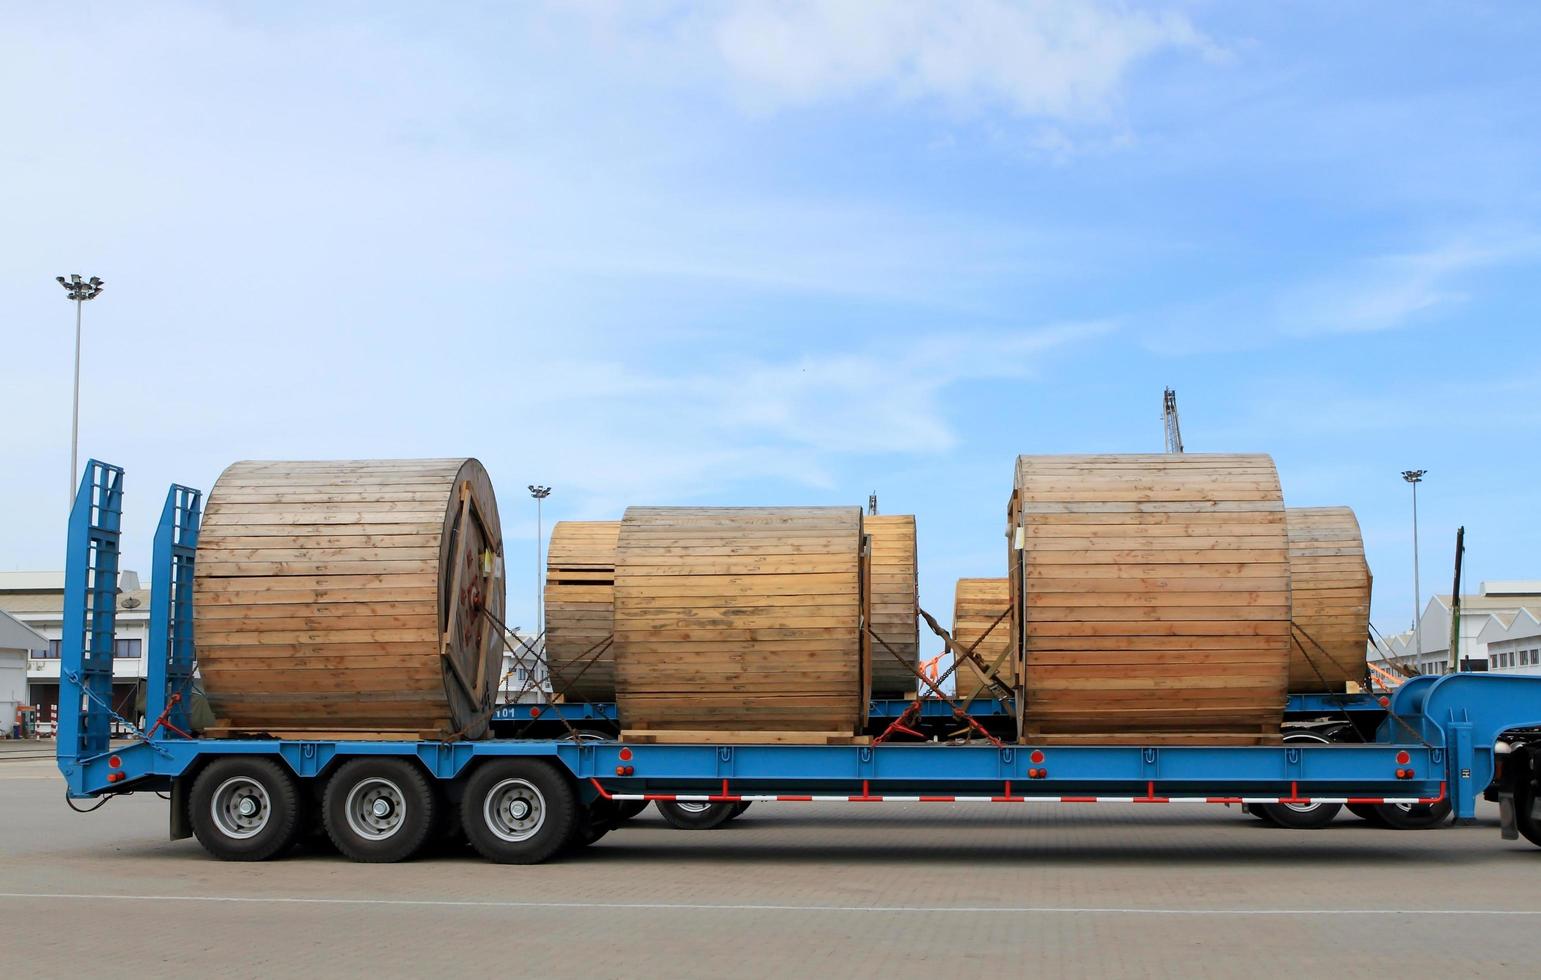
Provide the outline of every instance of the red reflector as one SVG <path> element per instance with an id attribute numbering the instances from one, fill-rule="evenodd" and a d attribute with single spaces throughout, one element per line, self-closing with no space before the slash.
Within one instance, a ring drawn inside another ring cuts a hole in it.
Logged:
<path id="1" fill-rule="evenodd" d="M 1410 756 L 1408 752 L 1404 751 L 1399 751 L 1396 756 L 1396 763 L 1403 765 L 1410 763 Z"/>
<path id="2" fill-rule="evenodd" d="M 541 709 L 537 706 L 531 708 L 531 719 L 538 719 L 541 715 Z"/>
<path id="3" fill-rule="evenodd" d="M 1038 750 L 1034 750 L 1030 755 L 1030 762 L 1036 764 L 1044 762 L 1045 758 L 1044 753 Z"/>
<path id="4" fill-rule="evenodd" d="M 622 776 L 626 775 L 626 766 L 615 766 L 615 772 L 617 776 Z"/>
<path id="5" fill-rule="evenodd" d="M 121 761 L 120 757 L 114 755 L 109 757 L 108 762 L 109 767 L 113 769 L 117 769 L 121 767 Z"/>
<path id="6" fill-rule="evenodd" d="M 1389 707 L 1390 701 L 1389 697 L 1382 695 L 1378 700 L 1381 707 Z"/>
<path id="7" fill-rule="evenodd" d="M 619 758 L 623 761 L 629 761 L 632 759 L 633 755 L 632 751 L 628 748 L 622 748 L 619 752 Z"/>

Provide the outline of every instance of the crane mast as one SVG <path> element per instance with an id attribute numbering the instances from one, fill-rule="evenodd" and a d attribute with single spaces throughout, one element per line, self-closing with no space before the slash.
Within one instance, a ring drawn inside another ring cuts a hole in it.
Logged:
<path id="1" fill-rule="evenodd" d="M 1181 437 L 1175 390 L 1169 387 L 1164 390 L 1163 407 L 1163 413 L 1165 437 L 1165 452 L 1170 453 L 1180 453 L 1184 451 Z"/>

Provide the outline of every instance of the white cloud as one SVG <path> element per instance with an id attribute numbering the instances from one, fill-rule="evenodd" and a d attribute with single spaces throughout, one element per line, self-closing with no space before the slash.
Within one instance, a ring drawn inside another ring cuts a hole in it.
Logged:
<path id="1" fill-rule="evenodd" d="M 1469 296 L 1461 277 L 1482 269 L 1536 256 L 1541 249 L 1541 240 L 1533 236 L 1484 236 L 1479 239 L 1460 237 L 1423 251 L 1372 257 L 1348 276 L 1331 277 L 1286 291 L 1278 300 L 1277 319 L 1286 334 L 1303 335 L 1381 331 L 1406 326 L 1436 309 L 1464 302 Z"/>
<path id="2" fill-rule="evenodd" d="M 1084 322 L 1015 330 L 938 333 L 782 358 L 726 357 L 672 371 L 613 362 L 546 363 L 538 376 L 510 392 L 502 416 L 531 421 L 519 427 L 519 450 L 551 467 L 550 480 L 563 482 L 576 509 L 595 516 L 617 513 L 628 503 L 702 499 L 729 488 L 752 497 L 767 480 L 814 489 L 832 485 L 831 468 L 838 460 L 883 454 L 934 455 L 954 447 L 956 440 L 946 396 L 951 385 L 978 379 L 1034 377 L 1052 352 L 1093 341 L 1115 329 L 1110 322 Z"/>
<path id="3" fill-rule="evenodd" d="M 714 32 L 721 55 L 751 100 L 771 106 L 805 104 L 873 91 L 886 92 L 901 99 L 937 99 L 957 109 L 1001 107 L 1020 115 L 1072 119 L 1102 116 L 1116 99 L 1124 78 L 1138 62 L 1166 50 L 1196 51 L 1213 59 L 1224 55 L 1179 12 L 1151 14 L 1084 0 L 1042 0 L 1023 4 L 998 0 L 954 0 L 945 4 L 912 0 L 852 0 L 743 3 L 721 19 Z"/>

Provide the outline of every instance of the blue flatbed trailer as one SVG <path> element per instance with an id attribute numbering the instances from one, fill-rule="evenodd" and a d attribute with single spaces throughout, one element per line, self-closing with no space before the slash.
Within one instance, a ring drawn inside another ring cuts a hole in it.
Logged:
<path id="1" fill-rule="evenodd" d="M 1392 694 L 1373 742 L 1282 746 L 953 744 L 937 742 L 836 745 L 762 744 L 631 744 L 604 738 L 553 737 L 436 742 L 282 738 L 203 738 L 192 734 L 189 706 L 196 661 L 192 625 L 192 590 L 201 494 L 182 485 L 170 488 L 155 537 L 144 729 L 113 712 L 110 695 L 123 489 L 123 469 L 92 460 L 87 466 L 70 518 L 57 754 L 72 800 L 148 791 L 170 793 L 172 837 L 195 836 L 219 858 L 253 860 L 278 856 L 319 821 L 348 856 L 372 862 L 408 858 L 458 809 L 466 837 L 488 859 L 512 863 L 537 862 L 595 840 L 638 804 L 738 805 L 759 801 L 899 802 L 1229 804 L 1306 808 L 1315 805 L 1451 805 L 1458 819 L 1473 817 L 1476 798 L 1495 781 L 1506 838 L 1521 834 L 1541 847 L 1541 806 L 1530 744 L 1520 738 L 1498 774 L 1500 735 L 1541 726 L 1541 678 L 1483 673 L 1413 678 Z M 558 705 L 558 711 L 613 716 L 613 706 Z M 113 722 L 135 731 L 130 745 L 112 745 Z M 1302 705 L 1302 710 L 1344 707 L 1335 701 Z"/>

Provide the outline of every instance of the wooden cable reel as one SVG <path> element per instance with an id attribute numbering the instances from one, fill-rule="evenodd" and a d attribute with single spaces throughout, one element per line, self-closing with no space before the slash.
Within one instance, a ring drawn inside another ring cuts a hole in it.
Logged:
<path id="1" fill-rule="evenodd" d="M 867 515 L 862 521 L 871 542 L 871 629 L 883 642 L 872 642 L 871 697 L 905 697 L 915 693 L 918 682 L 913 668 L 919 661 L 918 598 L 916 524 L 914 515 Z"/>
<path id="2" fill-rule="evenodd" d="M 994 669 L 994 676 L 1008 687 L 1015 687 L 1017 674 L 1015 658 L 1011 656 L 1010 583 L 1008 578 L 966 578 L 956 583 L 952 633 L 955 643 L 966 650 L 971 649 L 986 665 Z M 955 691 L 959 700 L 994 696 L 985 676 L 970 660 L 961 659 L 954 674 Z"/>
<path id="3" fill-rule="evenodd" d="M 1365 558 L 1361 531 L 1353 511 L 1346 507 L 1287 508 L 1286 513 L 1290 563 L 1292 636 L 1288 680 L 1290 693 L 1344 692 L 1348 683 L 1364 681 L 1372 578 Z"/>
<path id="4" fill-rule="evenodd" d="M 614 656 L 610 641 L 613 629 L 616 552 L 620 528 L 620 521 L 589 522 L 563 521 L 553 527 L 548 549 L 545 593 L 545 647 L 553 693 L 577 701 L 610 701 L 615 699 Z"/>
<path id="5" fill-rule="evenodd" d="M 218 722 L 210 734 L 258 733 L 291 736 L 478 738 L 486 734 L 494 704 L 503 647 L 500 626 L 505 607 L 501 530 L 490 478 L 477 459 L 296 462 L 239 462 L 224 470 L 209 496 L 199 537 L 194 582 L 195 636 L 200 672 Z"/>
<path id="6" fill-rule="evenodd" d="M 627 509 L 619 532 L 615 574 L 614 639 L 617 703 L 625 739 L 664 741 L 831 741 L 852 739 L 865 721 L 869 650 L 863 626 L 867 600 L 863 524 L 859 507 L 711 508 L 632 508 Z"/>
<path id="7" fill-rule="evenodd" d="M 1290 589 L 1285 513 L 1277 471 L 1267 455 L 1160 455 L 1019 456 L 1008 522 L 1014 637 L 1025 653 L 1025 740 L 1154 744 L 1250 744 L 1277 741 L 1284 707 L 1290 644 Z"/>

